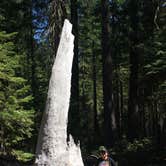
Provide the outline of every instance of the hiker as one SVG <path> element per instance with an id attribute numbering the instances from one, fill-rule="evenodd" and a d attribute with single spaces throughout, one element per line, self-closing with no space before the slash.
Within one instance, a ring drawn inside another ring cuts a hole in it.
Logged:
<path id="1" fill-rule="evenodd" d="M 116 166 L 115 161 L 110 157 L 108 152 L 106 148 L 104 146 L 100 146 L 99 148 L 99 152 L 100 156 L 97 161 L 97 165 L 95 166 Z"/>

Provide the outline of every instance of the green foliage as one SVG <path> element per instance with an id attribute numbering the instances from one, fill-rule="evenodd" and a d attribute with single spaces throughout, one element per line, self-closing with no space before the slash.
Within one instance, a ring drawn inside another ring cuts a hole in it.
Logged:
<path id="1" fill-rule="evenodd" d="M 149 138 L 145 137 L 145 138 L 138 140 L 134 140 L 134 142 L 128 142 L 126 138 L 124 138 L 114 146 L 114 148 L 109 149 L 109 151 L 112 157 L 118 161 L 118 165 L 123 165 L 125 164 L 138 166 L 136 165 L 150 165 L 154 163 L 161 166 L 164 161 L 165 151 L 164 147 L 163 149 L 158 149 L 152 138 Z"/>
<path id="2" fill-rule="evenodd" d="M 13 150 L 12 153 L 13 157 L 14 155 L 18 161 L 25 162 L 31 161 L 34 157 L 34 154 L 30 153 L 27 153 L 21 150 Z"/>
<path id="3" fill-rule="evenodd" d="M 97 13 L 98 8 L 97 6 L 100 2 L 92 0 L 90 4 L 89 2 L 85 0 L 83 1 L 78 1 L 79 11 L 78 9 L 79 22 L 78 26 L 79 32 L 79 44 L 78 42 L 79 48 L 79 87 L 80 103 L 81 121 L 81 125 L 82 129 L 84 129 L 86 125 L 87 130 L 82 132 L 82 135 L 79 130 L 78 132 L 83 146 L 90 150 L 90 146 L 96 146 L 90 143 L 90 142 L 95 139 L 94 123 L 94 119 L 93 115 L 95 110 L 93 109 L 94 103 L 93 95 L 94 95 L 93 87 L 93 83 L 94 79 L 93 77 L 94 71 L 96 75 L 96 80 L 97 98 L 97 108 L 98 116 L 101 116 L 103 107 L 102 99 L 103 95 L 102 90 L 102 65 L 101 60 L 102 58 L 100 54 L 101 54 L 101 49 L 100 45 L 101 45 L 100 39 L 101 35 L 100 17 L 100 13 Z M 93 58 L 95 59 L 95 63 L 94 65 Z M 97 122 L 101 124 L 101 121 L 100 120 Z M 95 71 L 93 68 L 95 64 Z M 100 139 L 100 136 L 97 138 Z M 94 134 L 89 134 L 92 133 Z"/>
<path id="4" fill-rule="evenodd" d="M 116 0 L 118 4 L 123 4 L 125 1 L 126 0 Z"/>
<path id="5" fill-rule="evenodd" d="M 146 137 L 142 139 L 137 140 L 139 139 L 135 139 L 133 142 L 129 142 L 126 138 L 123 138 L 115 144 L 115 146 L 111 149 L 110 150 L 111 154 L 115 154 L 119 155 L 119 153 L 122 154 L 132 153 L 141 152 L 151 151 L 154 146 L 153 146 L 154 144 L 151 138 L 146 138 Z"/>
<path id="6" fill-rule="evenodd" d="M 134 142 L 132 143 L 129 142 L 127 145 L 126 151 L 132 152 L 143 151 L 151 150 L 152 146 L 152 141 L 150 139 L 146 138 L 139 140 L 134 140 Z"/>
<path id="7" fill-rule="evenodd" d="M 16 148 L 19 144 L 21 142 L 27 138 L 29 138 L 32 136 L 34 111 L 30 103 L 33 99 L 31 95 L 29 94 L 30 90 L 26 80 L 22 77 L 17 74 L 17 72 L 20 68 L 20 56 L 16 54 L 15 50 L 15 46 L 11 39 L 17 34 L 15 33 L 8 34 L 4 32 L 0 32 L 0 119 L 1 123 L 0 132 L 0 143 L 2 147 L 1 151 L 11 153 L 12 149 Z"/>
<path id="8" fill-rule="evenodd" d="M 35 99 L 36 107 L 38 110 L 43 111 L 45 106 L 46 97 L 48 88 L 48 84 L 51 72 L 52 62 L 52 58 L 50 57 L 52 54 L 51 50 L 47 48 L 49 47 L 47 42 L 41 42 L 40 45 L 39 43 L 35 49 L 35 53 L 34 51 L 35 57 L 35 61 L 36 65 L 35 70 L 36 75 L 35 76 L 36 85 L 37 85 L 35 89 L 36 93 Z"/>

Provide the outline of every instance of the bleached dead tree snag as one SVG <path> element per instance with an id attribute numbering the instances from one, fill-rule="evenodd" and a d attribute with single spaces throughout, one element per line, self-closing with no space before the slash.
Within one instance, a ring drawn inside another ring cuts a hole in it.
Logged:
<path id="1" fill-rule="evenodd" d="M 62 31 L 60 42 L 56 57 L 52 70 L 52 74 L 50 79 L 46 107 L 45 112 L 44 112 L 38 139 L 36 154 L 36 159 L 35 164 L 38 166 L 83 166 L 83 163 L 79 146 L 75 145 L 74 140 L 73 142 L 72 137 L 67 144 L 67 124 L 69 104 L 70 99 L 71 77 L 71 73 L 73 57 L 74 37 L 71 32 L 72 30 L 72 26 L 68 20 L 65 20 L 64 25 Z"/>

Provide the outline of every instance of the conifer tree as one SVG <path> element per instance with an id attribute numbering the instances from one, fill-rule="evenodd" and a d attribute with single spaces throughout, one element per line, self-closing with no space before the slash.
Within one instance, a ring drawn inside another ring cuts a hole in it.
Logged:
<path id="1" fill-rule="evenodd" d="M 0 122 L 1 120 L 0 129 L 0 152 L 7 153 L 11 154 L 14 150 L 23 150 L 19 143 L 25 144 L 22 142 L 28 138 L 32 137 L 34 112 L 31 106 L 32 97 L 30 94 L 30 88 L 28 85 L 26 80 L 20 75 L 20 71 L 22 68 L 20 65 L 21 55 L 17 54 L 15 50 L 15 46 L 12 40 L 17 33 L 12 33 L 8 34 L 4 31 L 0 31 Z"/>

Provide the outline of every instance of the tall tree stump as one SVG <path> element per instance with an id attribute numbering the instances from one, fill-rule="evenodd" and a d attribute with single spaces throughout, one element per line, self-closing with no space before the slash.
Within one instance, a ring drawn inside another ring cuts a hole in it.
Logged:
<path id="1" fill-rule="evenodd" d="M 50 78 L 48 94 L 45 112 L 44 112 L 38 139 L 36 154 L 36 159 L 35 164 L 38 166 L 83 166 L 80 148 L 77 145 L 76 146 L 71 136 L 69 142 L 67 142 L 67 127 L 68 113 L 70 97 L 71 81 L 71 71 L 72 67 L 74 42 L 74 37 L 71 32 L 72 30 L 72 26 L 68 20 L 65 20 L 64 25 L 62 31 L 61 38 L 59 46 L 54 64 L 52 70 L 51 78 Z"/>

